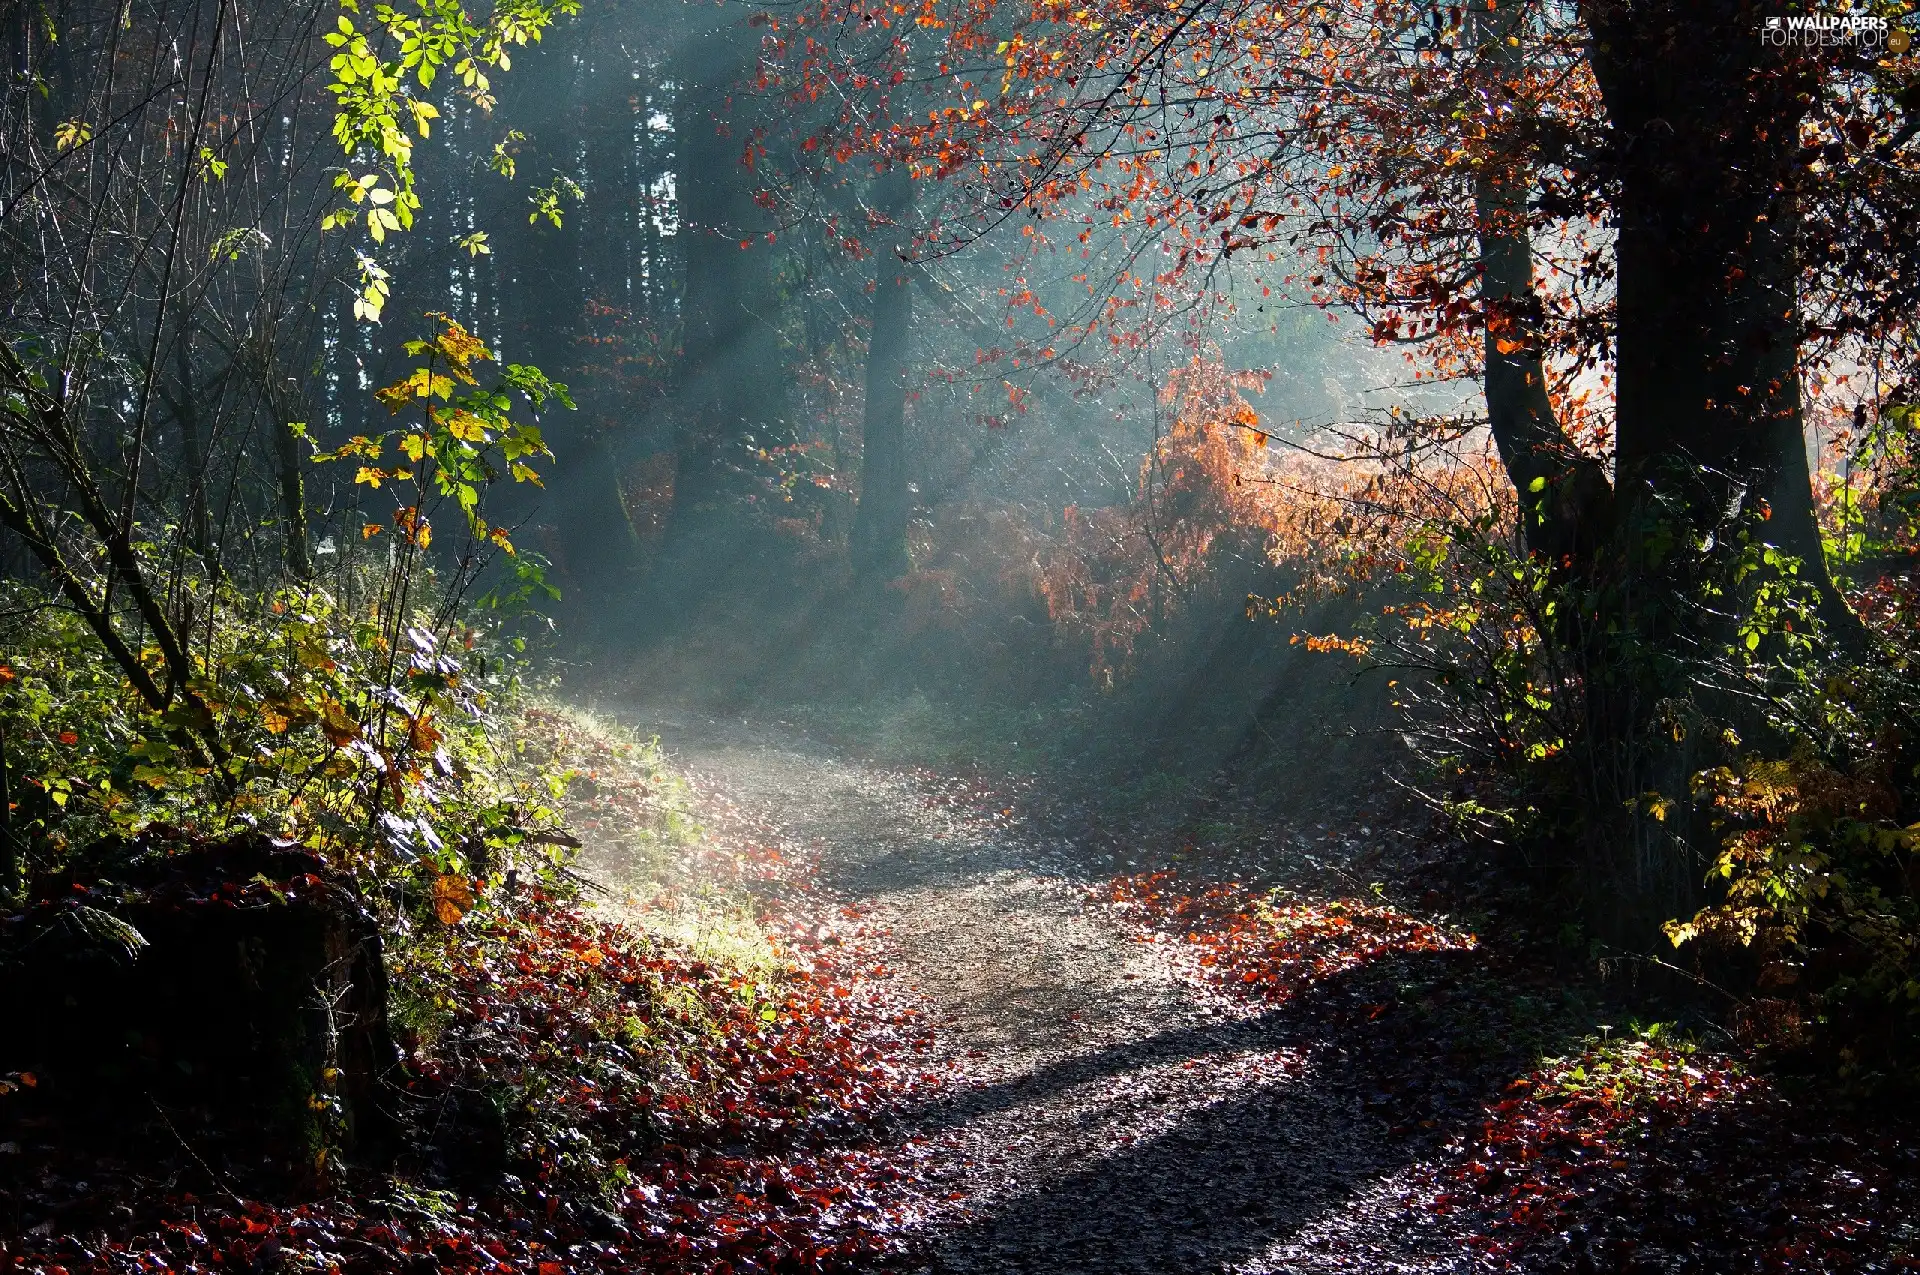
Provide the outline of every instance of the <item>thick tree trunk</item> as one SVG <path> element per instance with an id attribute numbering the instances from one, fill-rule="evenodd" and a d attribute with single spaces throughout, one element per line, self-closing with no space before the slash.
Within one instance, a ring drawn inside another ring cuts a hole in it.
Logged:
<path id="1" fill-rule="evenodd" d="M 1603 938 L 1630 947 L 1656 940 L 1656 924 L 1697 904 L 1701 868 L 1681 829 L 1630 812 L 1647 791 L 1681 794 L 1706 757 L 1666 720 L 1674 704 L 1701 701 L 1699 652 L 1723 649 L 1733 638 L 1731 609 L 1712 601 L 1731 583 L 1729 537 L 1747 529 L 1765 501 L 1764 539 L 1802 558 L 1802 576 L 1825 588 L 1829 613 L 1843 613 L 1827 579 L 1802 433 L 1792 187 L 1804 72 L 1795 65 L 1763 66 L 1759 11 L 1742 0 L 1586 0 L 1580 7 L 1592 34 L 1590 54 L 1613 135 L 1605 163 L 1615 211 L 1615 453 L 1611 490 L 1597 465 L 1580 461 L 1552 417 L 1538 351 L 1539 304 L 1533 287 L 1524 172 L 1517 166 L 1482 170 L 1475 185 L 1487 326 L 1486 392 L 1494 437 L 1519 493 L 1529 547 L 1549 558 L 1571 587 L 1555 642 L 1582 695 L 1582 731 L 1563 777 L 1580 806 L 1589 920 Z M 1523 5 L 1479 12 L 1482 56 L 1518 70 L 1514 27 Z M 1704 705 L 1719 716 L 1733 705 Z"/>
<path id="2" fill-rule="evenodd" d="M 871 334 L 866 368 L 863 452 L 860 493 L 850 541 L 850 555 L 857 579 L 871 581 L 888 580 L 904 574 L 909 568 L 907 537 L 910 503 L 905 426 L 907 398 L 907 362 L 912 316 L 912 275 L 904 254 L 911 250 L 912 181 L 904 169 L 896 166 L 881 179 L 877 202 L 887 225 L 881 226 L 876 251 Z"/>
<path id="3" fill-rule="evenodd" d="M 1692 909 L 1701 871 L 1676 828 L 1627 813 L 1645 792 L 1681 793 L 1704 759 L 1664 718 L 1673 703 L 1699 699 L 1699 651 L 1721 649 L 1733 638 L 1730 610 L 1710 600 L 1730 583 L 1728 537 L 1746 528 L 1765 501 L 1764 538 L 1802 559 L 1802 575 L 1825 589 L 1829 612 L 1845 614 L 1826 576 L 1801 424 L 1793 183 L 1803 72 L 1793 65 L 1763 66 L 1759 11 L 1742 0 L 1587 0 L 1580 6 L 1593 37 L 1590 54 L 1613 134 L 1607 161 L 1616 217 L 1616 432 L 1612 486 L 1597 463 L 1579 457 L 1554 419 L 1543 375 L 1523 167 L 1491 163 L 1475 181 L 1486 332 L 1486 391 L 1492 434 L 1519 495 L 1528 547 L 1548 558 L 1572 588 L 1554 641 L 1582 693 L 1582 735 L 1565 776 L 1581 807 L 1590 919 L 1604 938 L 1634 947 L 1655 935 L 1655 922 Z M 1519 72 L 1519 4 L 1484 10 L 1476 0 L 1477 45 L 1500 70 Z"/>
<path id="4" fill-rule="evenodd" d="M 1792 187 L 1805 73 L 1789 64 L 1763 65 L 1768 53 L 1756 36 L 1761 11 L 1741 0 L 1677 0 L 1629 5 L 1622 0 L 1598 0 L 1583 6 L 1594 34 L 1592 60 L 1617 140 L 1617 485 L 1624 500 L 1644 511 L 1682 511 L 1697 536 L 1725 526 L 1729 516 L 1768 502 L 1767 540 L 1801 556 L 1803 573 L 1831 595 L 1811 493 L 1796 366 L 1800 333 Z"/>

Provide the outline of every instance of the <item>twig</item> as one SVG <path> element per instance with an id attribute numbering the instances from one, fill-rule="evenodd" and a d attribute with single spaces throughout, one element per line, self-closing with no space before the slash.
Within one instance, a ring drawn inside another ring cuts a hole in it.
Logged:
<path id="1" fill-rule="evenodd" d="M 607 887 L 585 874 L 580 872 L 569 866 L 562 865 L 558 868 L 558 872 L 578 885 L 591 891 L 607 897 L 612 897 L 612 893 Z"/>
<path id="2" fill-rule="evenodd" d="M 244 1206 L 246 1201 L 232 1190 L 225 1181 L 191 1146 L 178 1131 L 159 1102 L 149 1094 L 149 1100 L 170 1132 L 193 1160 L 208 1176 L 217 1188 L 223 1192 L 238 1206 Z"/>

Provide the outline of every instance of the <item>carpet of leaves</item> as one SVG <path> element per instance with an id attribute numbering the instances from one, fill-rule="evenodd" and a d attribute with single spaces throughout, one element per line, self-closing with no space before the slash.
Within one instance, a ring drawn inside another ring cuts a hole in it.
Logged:
<path id="1" fill-rule="evenodd" d="M 324 1183 L 272 1187 L 249 1171 L 248 1147 L 187 1135 L 168 1153 L 122 1157 L 66 1136 L 57 1124 L 23 1128 L 0 1148 L 0 1271 L 80 1272 L 525 1272 L 536 1275 L 635 1269 L 719 1274 L 887 1269 L 902 1250 L 902 1164 L 887 1138 L 888 1112 L 934 1079 L 914 1069 L 928 1032 L 891 986 L 859 914 L 811 898 L 793 854 L 769 837 L 731 836 L 693 851 L 739 882 L 785 881 L 793 887 L 761 898 L 758 918 L 778 957 L 776 968 L 748 972 L 703 960 L 684 944 L 624 928 L 563 893 L 524 887 L 445 927 L 424 918 L 408 941 L 394 945 L 394 984 L 416 1012 L 402 1015 L 406 1109 L 414 1134 L 393 1173 L 340 1169 Z M 488 1109 L 507 1145 L 488 1151 Z M 628 780 L 610 766 L 609 798 Z"/>
<path id="2" fill-rule="evenodd" d="M 702 961 L 671 944 L 636 938 L 619 926 L 549 904 L 534 908 L 510 943 L 466 943 L 454 977 L 455 1001 L 477 1007 L 422 1064 L 424 1082 L 457 1085 L 463 1071 L 492 1078 L 524 1096 L 513 1154 L 536 1198 L 565 1201 L 610 1188 L 624 1202 L 618 1220 L 584 1209 L 585 1225 L 620 1235 L 619 1257 L 665 1268 L 810 1269 L 887 1251 L 890 1222 L 879 1200 L 899 1173 L 875 1148 L 877 1121 L 917 1082 L 910 1065 L 922 1032 L 912 1011 L 892 1004 L 860 947 L 857 917 L 839 916 L 831 929 L 804 919 L 787 921 L 788 970 L 764 984 Z"/>
<path id="3" fill-rule="evenodd" d="M 1580 1052 L 1543 1065 L 1518 1080 L 1427 1171 L 1433 1209 L 1451 1216 L 1446 1224 L 1498 1268 L 1564 1271 L 1880 1271 L 1920 1269 L 1920 1159 L 1911 1144 L 1911 1121 L 1840 1108 L 1813 1094 L 1795 1098 L 1736 1055 L 1701 1048 L 1657 1034 L 1627 1041 L 1589 1041 Z"/>
<path id="4" fill-rule="evenodd" d="M 1349 899 L 1315 900 L 1291 897 L 1237 882 L 1206 885 L 1190 895 L 1184 891 L 1180 874 L 1164 870 L 1117 877 L 1101 886 L 1094 895 L 1131 923 L 1140 942 L 1180 942 L 1202 981 L 1243 1000 L 1277 1005 L 1328 979 L 1363 968 L 1391 954 L 1470 951 L 1477 945 L 1475 935 L 1458 933 L 1380 903 Z"/>

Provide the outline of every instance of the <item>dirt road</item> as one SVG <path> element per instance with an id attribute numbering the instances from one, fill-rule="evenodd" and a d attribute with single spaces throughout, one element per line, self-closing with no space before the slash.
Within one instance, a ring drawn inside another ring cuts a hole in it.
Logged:
<path id="1" fill-rule="evenodd" d="M 658 732 L 706 800 L 772 825 L 795 849 L 817 857 L 817 885 L 887 927 L 890 963 L 924 1001 L 944 1064 L 956 1074 L 937 1099 L 903 1114 L 899 1131 L 921 1163 L 925 1203 L 916 1226 L 931 1270 L 946 1272 L 1466 1271 L 1475 1268 L 1458 1250 L 1411 1253 L 1402 1227 L 1387 1225 L 1405 1152 L 1364 1106 L 1360 1085 L 1342 1069 L 1342 1052 L 1274 1013 L 1254 1015 L 1213 999 L 1179 971 L 1165 946 L 1135 942 L 1087 892 L 1107 871 L 1069 837 L 1042 837 L 1005 812 L 958 800 L 942 778 L 849 760 L 785 727 L 621 714 Z"/>

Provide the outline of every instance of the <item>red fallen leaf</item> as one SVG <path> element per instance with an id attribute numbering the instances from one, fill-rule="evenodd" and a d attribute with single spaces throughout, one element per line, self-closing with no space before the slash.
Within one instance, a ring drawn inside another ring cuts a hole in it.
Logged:
<path id="1" fill-rule="evenodd" d="M 560 1263 L 553 1261 L 540 1261 L 536 1266 L 537 1275 L 564 1275 L 564 1268 Z"/>

